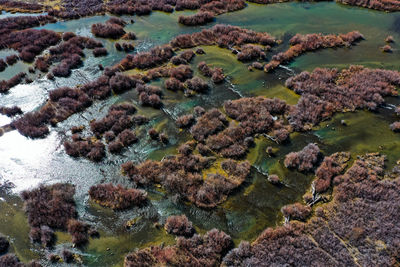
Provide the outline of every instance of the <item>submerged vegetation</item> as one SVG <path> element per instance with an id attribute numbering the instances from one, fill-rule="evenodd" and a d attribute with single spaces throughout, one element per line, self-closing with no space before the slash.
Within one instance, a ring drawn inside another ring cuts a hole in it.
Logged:
<path id="1" fill-rule="evenodd" d="M 4 212 L 0 219 L 0 266 L 36 266 L 58 264 L 72 264 L 94 266 L 320 266 L 395 266 L 400 264 L 398 216 L 400 166 L 399 161 L 400 103 L 398 97 L 400 73 L 397 67 L 399 27 L 398 17 L 378 11 L 400 12 L 400 2 L 396 0 L 372 1 L 337 0 L 335 3 L 366 8 L 348 8 L 332 3 L 280 3 L 292 1 L 258 0 L 104 0 L 18 1 L 0 0 L 0 10 L 19 14 L 0 13 L 0 155 L 9 166 L 0 171 L 0 207 Z M 343 22 L 314 24 L 325 11 L 329 17 L 342 11 L 352 18 Z M 373 27 L 365 20 L 369 14 L 391 18 Z M 268 15 L 274 9 L 286 22 Z M 358 13 L 367 15 L 356 22 Z M 25 167 L 26 159 L 33 164 Z"/>

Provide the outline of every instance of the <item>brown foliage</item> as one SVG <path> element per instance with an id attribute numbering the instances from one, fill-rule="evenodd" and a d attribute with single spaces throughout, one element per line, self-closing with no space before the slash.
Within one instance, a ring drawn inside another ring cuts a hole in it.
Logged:
<path id="1" fill-rule="evenodd" d="M 204 179 L 201 177 L 201 173 L 204 169 L 208 168 L 212 161 L 212 158 L 207 158 L 192 154 L 194 147 L 194 143 L 179 147 L 180 154 L 165 159 L 160 162 L 154 161 L 146 161 L 137 166 L 132 163 L 127 163 L 122 166 L 125 173 L 135 182 L 140 185 L 144 185 L 161 184 L 169 193 L 174 194 L 195 204 L 200 207 L 211 208 L 224 201 L 229 194 L 236 188 L 242 184 L 250 172 L 250 164 L 246 162 L 239 163 L 234 161 L 221 163 L 221 167 L 231 176 L 225 177 L 221 175 L 210 175 Z"/>
<path id="2" fill-rule="evenodd" d="M 387 70 L 365 68 L 361 66 L 351 66 L 339 72 L 337 69 L 323 69 L 317 68 L 312 73 L 304 72 L 287 80 L 286 86 L 302 96 L 298 103 L 291 112 L 289 118 L 290 124 L 297 130 L 307 130 L 316 125 L 323 120 L 331 117 L 334 112 L 338 112 L 366 108 L 374 111 L 378 106 L 384 103 L 384 97 L 389 96 L 398 96 L 396 86 L 400 86 L 400 72 Z"/>
<path id="3" fill-rule="evenodd" d="M 345 34 L 334 35 L 310 34 L 305 35 L 297 34 L 293 37 L 290 40 L 291 47 L 287 51 L 278 53 L 279 54 L 274 55 L 269 63 L 265 65 L 264 70 L 265 72 L 269 72 L 277 67 L 281 64 L 289 62 L 300 55 L 306 52 L 313 51 L 320 49 L 337 47 L 350 46 L 363 39 L 363 35 L 356 31 Z"/>
<path id="4" fill-rule="evenodd" d="M 303 221 L 307 219 L 310 215 L 312 210 L 311 209 L 309 206 L 306 206 L 299 203 L 294 203 L 296 204 L 285 205 L 287 206 L 282 207 L 281 212 L 282 212 L 284 217 L 289 219 L 299 220 Z"/>
<path id="5" fill-rule="evenodd" d="M 182 215 L 178 216 L 171 216 L 167 218 L 164 228 L 168 233 L 180 236 L 191 237 L 195 233 L 195 229 L 193 228 L 192 224 L 185 215 Z"/>
<path id="6" fill-rule="evenodd" d="M 176 266 L 184 266 L 207 267 L 218 266 L 226 252 L 232 247 L 233 242 L 229 235 L 215 229 L 212 229 L 203 236 L 197 235 L 187 239 L 182 237 L 178 237 L 176 245 L 165 247 L 158 246 L 146 248 L 129 254 L 125 257 L 124 266 L 126 267 L 141 266 L 163 266 L 167 265 Z"/>
<path id="7" fill-rule="evenodd" d="M 347 5 L 358 6 L 373 9 L 390 12 L 393 12 L 400 11 L 400 4 L 398 1 L 394 0 L 379 0 L 381 1 L 375 0 L 370 1 L 362 0 L 337 0 L 337 2 L 343 4 Z"/>
<path id="8" fill-rule="evenodd" d="M 21 109 L 19 107 L 15 106 L 11 107 L 0 107 L 0 114 L 8 116 L 8 117 L 12 117 L 16 115 L 19 115 L 23 113 Z"/>
<path id="9" fill-rule="evenodd" d="M 192 26 L 203 25 L 213 21 L 215 17 L 213 14 L 213 13 L 207 11 L 203 12 L 202 11 L 200 12 L 190 16 L 179 16 L 178 22 L 184 25 L 188 26 Z"/>
<path id="10" fill-rule="evenodd" d="M 300 151 L 296 152 L 292 152 L 286 155 L 284 163 L 286 168 L 291 168 L 296 169 L 301 172 L 305 172 L 310 171 L 315 167 L 319 160 L 321 156 L 321 154 L 319 148 L 316 144 L 311 143 L 306 146 Z"/>
<path id="11" fill-rule="evenodd" d="M 22 72 L 17 74 L 8 80 L 4 80 L 0 81 L 0 93 L 4 93 L 8 92 L 11 88 L 17 85 L 22 82 L 23 78 L 27 75 L 26 74 Z"/>
<path id="12" fill-rule="evenodd" d="M 136 189 L 129 189 L 125 188 L 120 185 L 115 186 L 111 184 L 100 184 L 91 187 L 89 191 L 90 198 L 102 206 L 108 207 L 117 210 L 124 210 L 132 207 L 141 205 L 145 203 L 147 198 L 147 193 L 144 191 Z"/>

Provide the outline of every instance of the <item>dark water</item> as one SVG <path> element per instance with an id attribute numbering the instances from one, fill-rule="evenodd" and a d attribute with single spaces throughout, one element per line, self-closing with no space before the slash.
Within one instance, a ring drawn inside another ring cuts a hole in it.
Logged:
<path id="1" fill-rule="evenodd" d="M 98 227 L 101 232 L 101 238 L 91 240 L 87 248 L 78 252 L 86 266 L 121 266 L 125 254 L 134 249 L 160 243 L 174 244 L 174 237 L 166 234 L 163 230 L 154 228 L 153 223 L 158 220 L 162 221 L 169 215 L 185 213 L 194 224 L 197 231 L 201 233 L 215 227 L 224 230 L 233 237 L 236 243 L 243 239 L 254 240 L 266 227 L 282 224 L 282 217 L 279 211 L 283 205 L 301 200 L 302 195 L 307 191 L 313 177 L 286 170 L 282 163 L 284 156 L 289 152 L 299 150 L 311 142 L 317 142 L 325 155 L 340 151 L 351 151 L 354 158 L 357 154 L 379 151 L 388 155 L 388 166 L 393 165 L 400 155 L 400 137 L 389 130 L 389 124 L 396 120 L 390 107 L 381 109 L 375 113 L 364 111 L 336 115 L 332 120 L 323 123 L 312 132 L 292 134 L 290 144 L 279 146 L 263 137 L 258 138 L 247 159 L 253 164 L 251 177 L 246 181 L 245 185 L 215 210 L 203 210 L 188 204 L 177 204 L 160 190 L 154 189 L 149 193 L 151 202 L 147 207 L 121 212 L 112 212 L 90 202 L 87 195 L 88 187 L 101 182 L 111 182 L 129 185 L 129 181 L 120 174 L 120 164 L 128 160 L 140 162 L 147 158 L 159 160 L 166 155 L 175 153 L 178 145 L 192 138 L 187 132 L 177 130 L 173 121 L 176 117 L 189 112 L 197 105 L 220 108 L 225 100 L 248 96 L 278 97 L 294 105 L 299 97 L 283 86 L 285 79 L 304 70 L 311 70 L 317 67 L 333 67 L 342 68 L 354 64 L 400 70 L 400 50 L 399 15 L 386 13 L 322 2 L 318 3 L 292 3 L 263 6 L 251 4 L 244 10 L 219 16 L 215 22 L 236 25 L 259 31 L 265 31 L 287 42 L 288 38 L 296 33 L 343 33 L 358 29 L 367 39 L 352 48 L 329 49 L 301 56 L 285 68 L 269 74 L 260 71 L 248 72 L 246 64 L 242 64 L 227 50 L 214 47 L 204 47 L 206 55 L 197 56 L 193 62 L 193 70 L 200 60 L 223 68 L 229 82 L 211 88 L 208 94 L 187 98 L 181 93 L 165 92 L 164 110 L 138 107 L 140 113 L 152 118 L 150 123 L 136 130 L 141 141 L 118 156 L 108 155 L 107 159 L 97 164 L 84 159 L 72 159 L 65 154 L 62 143 L 70 134 L 67 130 L 72 126 L 87 125 L 90 120 L 103 117 L 110 105 L 123 101 L 137 102 L 137 97 L 132 91 L 97 103 L 81 114 L 76 114 L 56 127 L 47 138 L 40 140 L 30 140 L 13 131 L 0 137 L 0 184 L 10 182 L 15 185 L 10 190 L 0 190 L 0 231 L 12 239 L 12 250 L 24 261 L 44 256 L 47 252 L 38 246 L 30 243 L 28 236 L 29 229 L 18 193 L 41 183 L 70 182 L 77 185 L 76 200 L 80 217 Z M 112 40 L 101 40 L 109 51 L 109 56 L 95 59 L 88 50 L 82 69 L 74 70 L 71 78 L 63 78 L 50 81 L 43 77 L 36 77 L 31 85 L 19 85 L 12 89 L 9 94 L 0 96 L 0 105 L 18 105 L 25 111 L 35 110 L 46 101 L 48 91 L 61 86 L 75 86 L 92 80 L 101 74 L 96 66 L 100 63 L 105 66 L 114 64 L 124 57 L 124 53 L 116 51 Z M 133 17 L 135 23 L 127 26 L 125 30 L 135 32 L 139 39 L 134 41 L 137 51 L 144 51 L 156 45 L 165 43 L 178 34 L 198 31 L 202 28 L 187 27 L 177 24 L 177 17 L 184 12 L 170 14 L 155 12 L 151 16 Z M 41 27 L 61 32 L 72 31 L 84 36 L 92 36 L 90 30 L 91 24 L 108 20 L 109 16 L 96 16 L 77 20 L 51 24 Z M 146 132 L 152 126 L 167 133 L 170 138 L 170 145 L 161 145 L 147 139 Z M 0 79 L 9 78 L 14 73 L 28 70 L 29 64 L 19 63 L 0 74 Z M 394 52 L 390 54 L 381 53 L 380 49 L 387 35 L 393 35 L 397 41 L 393 46 Z M 266 173 L 276 173 L 282 178 L 286 186 L 276 188 L 266 180 Z M 55 250 L 70 246 L 70 237 L 64 233 L 58 233 L 58 242 Z M 269 157 L 265 151 L 269 145 L 279 149 L 275 158 Z M 124 223 L 131 219 L 137 219 L 136 225 L 130 230 L 124 229 Z M 0 125 L 8 124 L 10 120 L 0 114 Z M 1 58 L 16 52 L 4 50 L 0 52 Z M 392 104 L 399 104 L 399 99 L 393 98 L 387 100 Z M 348 127 L 340 124 L 342 118 L 348 122 Z M 218 172 L 217 168 L 212 167 L 205 172 Z M 162 79 L 153 84 L 163 85 Z"/>

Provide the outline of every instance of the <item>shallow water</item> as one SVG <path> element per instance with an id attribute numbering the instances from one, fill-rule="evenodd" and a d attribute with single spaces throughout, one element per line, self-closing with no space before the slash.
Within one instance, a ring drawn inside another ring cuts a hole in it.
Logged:
<path id="1" fill-rule="evenodd" d="M 174 244 L 174 237 L 166 234 L 164 230 L 152 227 L 156 220 L 162 221 L 170 215 L 185 213 L 195 225 L 197 232 L 202 233 L 214 227 L 224 230 L 234 238 L 236 245 L 241 239 L 254 240 L 266 227 L 282 224 L 282 217 L 279 211 L 283 205 L 301 200 L 302 195 L 307 191 L 313 177 L 288 170 L 283 166 L 283 159 L 287 153 L 301 149 L 310 142 L 317 142 L 325 155 L 340 151 L 351 151 L 354 157 L 358 154 L 379 151 L 388 155 L 388 166 L 392 166 L 400 154 L 400 136 L 389 130 L 389 124 L 396 120 L 391 110 L 384 108 L 375 113 L 364 111 L 339 114 L 308 133 L 292 133 L 290 144 L 278 145 L 263 137 L 257 139 L 247 158 L 253 165 L 251 176 L 240 189 L 215 210 L 204 210 L 188 204 L 176 203 L 160 190 L 152 189 L 149 193 L 151 202 L 148 206 L 123 212 L 112 212 L 88 201 L 87 191 L 92 185 L 102 182 L 110 182 L 130 185 L 128 179 L 120 174 L 120 164 L 128 160 L 140 162 L 147 158 L 158 160 L 169 154 L 175 154 L 179 144 L 191 139 L 190 134 L 177 129 L 173 121 L 176 117 L 190 112 L 197 105 L 220 108 L 225 100 L 258 95 L 281 98 L 294 105 L 300 97 L 284 86 L 284 81 L 290 76 L 305 70 L 310 71 L 316 67 L 346 67 L 351 64 L 362 64 L 368 67 L 381 67 L 400 70 L 400 41 L 393 45 L 394 52 L 389 54 L 382 53 L 379 48 L 384 45 L 384 37 L 392 34 L 396 40 L 400 40 L 400 32 L 395 32 L 393 26 L 400 15 L 344 6 L 329 2 L 316 3 L 287 3 L 264 6 L 251 4 L 243 10 L 218 16 L 215 22 L 201 28 L 206 28 L 218 23 L 237 25 L 259 31 L 266 31 L 284 40 L 281 50 L 288 46 L 288 38 L 296 33 L 342 33 L 357 30 L 364 34 L 365 40 L 351 48 L 326 49 L 301 56 L 288 65 L 289 70 L 281 68 L 269 74 L 256 70 L 249 73 L 247 64 L 241 64 L 229 50 L 213 47 L 203 47 L 207 55 L 198 55 L 192 63 L 193 69 L 203 60 L 214 66 L 222 67 L 229 81 L 219 86 L 213 85 L 208 93 L 187 98 L 181 93 L 164 91 L 163 110 L 138 107 L 138 113 L 151 117 L 151 122 L 136 130 L 140 141 L 123 152 L 121 156 L 109 155 L 102 163 L 92 163 L 85 159 L 74 159 L 66 155 L 62 143 L 71 134 L 68 130 L 71 126 L 82 125 L 87 127 L 90 120 L 103 117 L 110 105 L 123 101 L 130 101 L 137 105 L 137 94 L 130 92 L 99 102 L 80 114 L 76 114 L 54 128 L 46 139 L 31 140 L 19 135 L 16 131 L 5 133 L 0 139 L 0 185 L 9 180 L 15 186 L 9 191 L 1 191 L 0 211 L 6 211 L 0 215 L 0 232 L 11 237 L 14 252 L 24 261 L 46 254 L 39 246 L 31 244 L 28 237 L 29 228 L 17 193 L 42 183 L 69 182 L 76 184 L 76 199 L 80 217 L 98 227 L 101 233 L 101 239 L 93 239 L 83 251 L 78 250 L 87 266 L 122 266 L 123 256 L 134 249 L 162 243 Z M 96 65 L 110 66 L 118 62 L 126 54 L 115 50 L 114 41 L 101 39 L 110 54 L 104 58 L 94 58 L 88 50 L 82 68 L 73 71 L 72 77 L 50 81 L 45 78 L 36 78 L 32 84 L 15 86 L 8 94 L 0 96 L 0 105 L 10 106 L 17 104 L 25 111 L 37 110 L 46 100 L 48 91 L 61 86 L 75 86 L 94 79 L 101 74 Z M 131 18 L 136 22 L 126 26 L 125 31 L 134 31 L 139 39 L 134 41 L 137 51 L 144 51 L 156 45 L 165 43 L 178 34 L 199 31 L 200 28 L 180 26 L 177 22 L 177 17 L 185 12 L 170 13 L 154 12 L 151 16 L 137 17 L 123 17 L 129 22 Z M 91 24 L 106 21 L 110 16 L 96 16 L 77 20 L 60 22 L 39 27 L 61 32 L 72 31 L 84 36 L 91 36 L 90 29 Z M 145 132 L 152 127 L 167 133 L 170 138 L 169 145 L 162 145 L 148 139 Z M 0 74 L 0 79 L 9 78 L 12 72 L 26 71 L 30 64 L 19 63 Z M 285 185 L 281 187 L 271 185 L 266 178 L 267 173 L 279 174 Z M 64 233 L 58 233 L 58 243 L 55 250 L 71 246 L 69 236 Z M 265 150 L 269 145 L 279 149 L 275 157 L 269 157 Z M 134 217 L 137 221 L 133 229 L 125 230 L 124 223 Z M 0 115 L 0 125 L 8 124 L 11 120 Z M 392 98 L 387 101 L 392 104 L 400 104 L 399 98 Z M 13 51 L 0 51 L 1 59 Z M 347 121 L 348 127 L 340 124 L 343 119 Z M 163 79 L 153 83 L 163 86 Z"/>

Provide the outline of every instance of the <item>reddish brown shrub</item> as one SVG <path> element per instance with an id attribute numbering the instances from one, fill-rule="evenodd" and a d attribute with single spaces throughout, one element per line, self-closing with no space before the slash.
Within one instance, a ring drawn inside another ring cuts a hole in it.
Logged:
<path id="1" fill-rule="evenodd" d="M 384 96 L 397 96 L 398 92 L 395 88 L 400 85 L 400 72 L 377 69 L 368 69 L 361 66 L 350 66 L 350 68 L 339 71 L 335 69 L 315 69 L 312 73 L 304 72 L 287 80 L 286 86 L 302 96 L 295 108 L 291 112 L 289 118 L 290 124 L 297 130 L 308 130 L 319 122 L 332 116 L 334 112 L 367 108 L 374 111 L 378 106 L 384 103 Z"/>
<path id="2" fill-rule="evenodd" d="M 179 16 L 178 22 L 184 25 L 189 26 L 203 25 L 213 21 L 215 17 L 211 12 L 206 12 L 208 11 L 202 12 L 202 11 L 190 16 Z"/>
<path id="3" fill-rule="evenodd" d="M 0 72 L 4 71 L 6 69 L 7 65 L 7 63 L 2 59 L 0 59 Z"/>
<path id="4" fill-rule="evenodd" d="M 301 150 L 302 151 L 296 152 L 292 152 L 286 155 L 284 163 L 286 168 L 292 168 L 296 169 L 301 172 L 303 171 L 307 172 L 312 170 L 318 162 L 321 156 L 319 148 L 316 144 L 310 143 Z"/>
<path id="5" fill-rule="evenodd" d="M 116 94 L 120 94 L 136 87 L 137 82 L 136 80 L 131 78 L 128 76 L 121 74 L 117 73 L 119 74 L 117 74 L 111 78 L 109 84 L 112 89 Z"/>
<path id="6" fill-rule="evenodd" d="M 75 192 L 75 186 L 68 184 L 56 184 L 49 186 L 44 186 L 42 185 L 38 188 L 31 191 L 23 191 L 21 195 L 24 201 L 25 209 L 28 214 L 28 221 L 31 227 L 31 232 L 30 234 L 32 241 L 41 243 L 45 246 L 50 246 L 54 243 L 55 239 L 54 229 L 66 230 L 68 220 L 77 217 L 73 196 Z"/>
<path id="7" fill-rule="evenodd" d="M 69 141 L 65 141 L 64 143 L 64 147 L 67 154 L 73 157 L 85 157 L 92 161 L 97 162 L 102 160 L 105 156 L 105 148 L 104 144 L 99 141 L 93 141 L 90 139 L 84 140 L 86 139 L 81 139 L 83 140 Z"/>
<path id="8" fill-rule="evenodd" d="M 129 254 L 125 257 L 124 266 L 128 267 L 139 266 L 156 266 L 171 265 L 175 266 L 185 264 L 193 264 L 194 261 L 197 266 L 203 266 L 210 267 L 219 265 L 223 256 L 233 247 L 233 242 L 229 235 L 215 229 L 212 229 L 203 236 L 195 235 L 190 238 L 178 237 L 176 245 L 166 247 L 156 246 L 143 249 Z"/>
<path id="9" fill-rule="evenodd" d="M 185 115 L 178 117 L 178 119 L 176 121 L 177 126 L 180 128 L 185 128 L 190 127 L 195 123 L 195 119 L 193 115 Z"/>
<path id="10" fill-rule="evenodd" d="M 296 204 L 285 205 L 287 206 L 282 207 L 281 212 L 283 213 L 284 217 L 288 219 L 288 220 L 292 219 L 297 220 L 301 220 L 303 221 L 307 219 L 310 215 L 312 210 L 311 209 L 309 206 L 306 206 L 299 203 L 294 203 Z"/>
<path id="11" fill-rule="evenodd" d="M 20 58 L 16 55 L 11 55 L 6 57 L 6 61 L 9 66 L 14 65 L 19 59 Z"/>
<path id="12" fill-rule="evenodd" d="M 200 93 L 204 93 L 208 91 L 209 90 L 209 86 L 207 82 L 198 77 L 195 77 L 191 79 L 186 81 L 187 88 L 195 92 Z"/>
<path id="13" fill-rule="evenodd" d="M 111 208 L 115 210 L 122 210 L 130 208 L 134 206 L 138 206 L 144 204 L 147 198 L 147 194 L 145 191 L 134 189 L 127 189 L 119 185 L 115 186 L 111 184 L 100 184 L 91 187 L 89 191 L 90 198 L 100 205 Z"/>
<path id="14" fill-rule="evenodd" d="M 250 44 L 245 44 L 247 45 L 242 46 L 240 53 L 237 54 L 237 58 L 238 60 L 243 62 L 252 60 L 257 59 L 264 59 L 265 57 L 266 56 L 264 51 L 258 46 Z"/>
<path id="15" fill-rule="evenodd" d="M 211 109 L 199 118 L 198 119 L 196 124 L 191 128 L 191 132 L 194 138 L 199 141 L 204 141 L 208 136 L 216 133 L 222 130 L 227 126 L 228 122 L 226 118 L 221 112 L 216 109 Z"/>
<path id="16" fill-rule="evenodd" d="M 192 224 L 185 215 L 182 215 L 178 216 L 171 216 L 167 218 L 164 228 L 168 233 L 180 236 L 191 237 L 195 233 L 195 229 L 193 228 Z"/>
<path id="17" fill-rule="evenodd" d="M 385 174 L 384 167 L 385 157 L 376 153 L 359 157 L 345 174 L 335 178 L 334 198 L 332 202 L 320 205 L 316 210 L 316 214 L 305 223 L 297 222 L 291 222 L 284 226 L 266 229 L 251 245 L 245 244 L 231 251 L 224 259 L 224 264 L 228 266 L 247 266 L 272 265 L 281 266 L 289 263 L 296 266 L 326 265 L 335 266 L 354 266 L 358 264 L 380 266 L 390 266 L 398 255 L 397 250 L 398 245 L 397 237 L 400 230 L 397 223 L 399 216 L 398 210 L 391 207 L 400 200 L 399 179 L 397 174 L 393 176 L 398 178 L 384 178 Z M 385 242 L 384 250 L 376 250 L 376 242 Z M 356 256 L 346 248 L 350 245 L 359 252 Z"/>
<path id="18" fill-rule="evenodd" d="M 49 129 L 46 125 L 50 120 L 50 119 L 54 117 L 55 111 L 51 106 L 44 106 L 40 111 L 32 113 L 27 113 L 22 117 L 11 123 L 11 126 L 17 129 L 19 133 L 25 136 L 33 138 L 40 138 L 45 136 L 49 133 Z"/>
<path id="19" fill-rule="evenodd" d="M 12 116 L 23 114 L 22 110 L 18 107 L 16 106 L 12 106 L 14 107 L 0 107 L 0 114 L 5 115 L 9 117 L 14 117 Z"/>
<path id="20" fill-rule="evenodd" d="M 93 55 L 96 57 L 106 56 L 108 53 L 106 49 L 104 48 L 95 48 L 93 51 Z"/>
<path id="21" fill-rule="evenodd" d="M 75 245 L 80 246 L 84 245 L 88 242 L 89 238 L 89 234 L 88 234 L 90 227 L 89 225 L 81 221 L 75 220 L 76 219 L 72 219 L 68 221 L 68 223 L 67 228 L 68 232 L 72 237 L 72 241 Z"/>
<path id="22" fill-rule="evenodd" d="M 22 267 L 25 265 L 19 261 L 18 257 L 14 254 L 7 254 L 0 257 L 0 266 L 11 267 L 17 266 L 18 267 Z"/>
<path id="23" fill-rule="evenodd" d="M 23 78 L 27 75 L 26 74 L 21 72 L 22 73 L 19 73 L 8 80 L 6 80 L 0 81 L 0 93 L 4 93 L 8 92 L 11 88 L 17 85 L 22 82 Z"/>
<path id="24" fill-rule="evenodd" d="M 358 0 L 339 0 L 336 2 L 343 4 L 355 6 L 359 6 L 367 8 L 385 11 L 390 12 L 400 11 L 400 5 L 398 1 L 392 0 L 374 1 Z"/>
<path id="25" fill-rule="evenodd" d="M 346 164 L 350 159 L 350 153 L 343 152 L 335 153 L 328 157 L 325 157 L 323 161 L 316 171 L 316 180 L 314 181 L 314 185 L 316 193 L 321 193 L 327 190 L 331 186 L 331 182 L 334 177 L 338 175 L 343 171 L 347 164 Z"/>
<path id="26" fill-rule="evenodd" d="M 390 43 L 394 43 L 394 37 L 390 35 L 385 38 L 385 42 Z"/>
<path id="27" fill-rule="evenodd" d="M 107 38 L 118 39 L 124 35 L 126 33 L 121 25 L 113 23 L 106 23 L 104 24 L 100 23 L 96 23 L 98 24 L 93 24 L 91 28 L 92 33 L 97 37 Z"/>
<path id="28" fill-rule="evenodd" d="M 395 132 L 400 132 L 400 122 L 398 121 L 396 122 L 395 122 L 391 124 L 390 125 L 390 129 Z"/>
<path id="29" fill-rule="evenodd" d="M 128 54 L 119 64 L 119 68 L 122 70 L 127 70 L 136 68 L 143 69 L 147 69 L 152 68 L 167 62 L 173 57 L 173 52 L 172 47 L 168 45 L 160 46 L 154 48 L 147 52 L 139 53 L 133 56 Z"/>
<path id="30" fill-rule="evenodd" d="M 167 79 L 164 84 L 166 89 L 168 90 L 175 91 L 184 91 L 185 88 L 183 83 L 177 79 L 172 77 L 172 78 Z"/>
<path id="31" fill-rule="evenodd" d="M 277 67 L 281 64 L 289 62 L 300 55 L 304 53 L 309 51 L 313 51 L 324 48 L 341 47 L 346 46 L 350 46 L 363 39 L 363 35 L 356 31 L 345 34 L 333 35 L 309 34 L 305 35 L 297 34 L 293 37 L 290 40 L 291 47 L 287 51 L 279 53 L 273 56 L 271 61 L 265 65 L 264 70 L 265 72 L 269 72 Z"/>
<path id="32" fill-rule="evenodd" d="M 381 49 L 383 52 L 390 53 L 392 52 L 392 47 L 390 45 L 386 45 L 382 47 L 381 48 Z"/>

